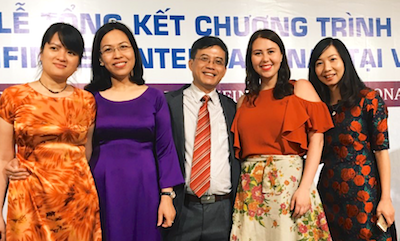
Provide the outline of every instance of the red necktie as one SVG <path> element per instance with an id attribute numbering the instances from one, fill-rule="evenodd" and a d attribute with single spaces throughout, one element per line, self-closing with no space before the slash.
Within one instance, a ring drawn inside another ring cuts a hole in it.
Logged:
<path id="1" fill-rule="evenodd" d="M 207 108 L 207 104 L 210 98 L 208 95 L 206 95 L 201 99 L 203 103 L 199 111 L 196 131 L 194 145 L 193 158 L 192 162 L 191 179 L 190 186 L 194 193 L 200 198 L 210 187 L 210 163 L 211 141 L 211 134 L 209 113 Z"/>

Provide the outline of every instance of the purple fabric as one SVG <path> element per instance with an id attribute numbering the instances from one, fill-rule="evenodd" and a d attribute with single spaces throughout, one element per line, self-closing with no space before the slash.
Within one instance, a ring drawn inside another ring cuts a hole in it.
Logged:
<path id="1" fill-rule="evenodd" d="M 142 95 L 129 101 L 115 102 L 103 98 L 99 93 L 94 93 L 97 105 L 97 113 L 93 147 L 93 153 L 90 163 L 95 180 L 99 196 L 103 236 L 104 240 L 115 241 L 125 240 L 130 241 L 155 240 L 162 240 L 157 226 L 157 214 L 159 202 L 159 188 L 170 187 L 184 182 L 180 169 L 175 147 L 172 138 L 169 110 L 163 93 L 156 89 L 149 87 Z M 158 175 L 154 153 L 157 153 L 158 165 Z"/>

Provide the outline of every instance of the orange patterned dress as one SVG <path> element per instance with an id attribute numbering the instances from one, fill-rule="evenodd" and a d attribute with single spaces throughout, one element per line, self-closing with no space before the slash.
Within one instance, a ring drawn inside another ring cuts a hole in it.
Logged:
<path id="1" fill-rule="evenodd" d="M 1 96 L 0 103 L 0 117 L 14 125 L 15 141 L 18 148 L 17 156 L 21 164 L 32 173 L 26 180 L 10 181 L 9 187 L 8 206 L 6 233 L 7 241 L 42 241 L 60 240 L 79 241 L 101 241 L 101 232 L 99 214 L 99 204 L 94 182 L 85 155 L 85 146 L 88 128 L 93 124 L 95 116 L 95 101 L 92 95 L 86 91 L 75 88 L 73 93 L 66 97 L 48 97 L 37 92 L 27 84 L 8 87 Z"/>

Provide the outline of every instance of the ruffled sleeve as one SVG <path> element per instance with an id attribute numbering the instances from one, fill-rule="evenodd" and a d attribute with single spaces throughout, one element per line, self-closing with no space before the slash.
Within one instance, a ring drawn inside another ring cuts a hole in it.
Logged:
<path id="1" fill-rule="evenodd" d="M 239 132 L 238 127 L 238 119 L 240 115 L 241 111 L 241 108 L 239 108 L 236 113 L 233 122 L 232 121 L 231 131 L 233 134 L 233 144 L 235 153 L 235 157 L 238 159 L 240 159 L 241 153 L 241 148 Z"/>
<path id="2" fill-rule="evenodd" d="M 306 150 L 308 149 L 307 132 L 312 131 L 319 133 L 323 133 L 330 129 L 334 127 L 329 111 L 325 103 L 321 102 L 312 102 L 305 100 L 294 95 L 290 97 L 285 114 L 283 126 L 282 131 L 282 137 L 290 142 L 296 143 L 300 145 L 301 149 Z"/>

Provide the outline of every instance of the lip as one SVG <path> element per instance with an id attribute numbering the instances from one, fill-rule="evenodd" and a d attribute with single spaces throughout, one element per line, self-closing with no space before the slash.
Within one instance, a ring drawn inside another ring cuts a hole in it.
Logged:
<path id="1" fill-rule="evenodd" d="M 261 65 L 260 68 L 264 71 L 268 71 L 272 68 L 272 64 L 268 64 L 266 65 Z"/>
<path id="2" fill-rule="evenodd" d="M 333 79 L 336 75 L 337 74 L 329 73 L 331 74 L 327 74 L 323 76 L 327 81 L 329 81 Z"/>
<path id="3" fill-rule="evenodd" d="M 216 74 L 209 72 L 204 72 L 202 73 L 208 77 L 215 77 L 216 75 Z"/>
<path id="4" fill-rule="evenodd" d="M 67 67 L 67 65 L 59 63 L 54 63 L 54 66 L 58 68 L 63 69 Z"/>
<path id="5" fill-rule="evenodd" d="M 118 68 L 122 68 L 126 66 L 127 65 L 127 61 L 121 61 L 113 63 L 113 67 L 114 66 Z"/>

